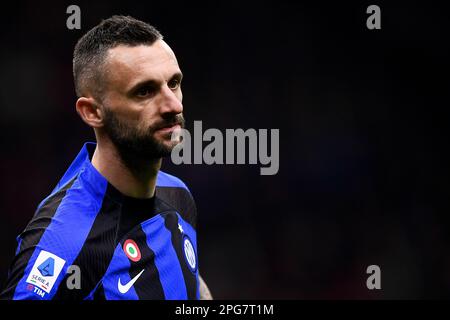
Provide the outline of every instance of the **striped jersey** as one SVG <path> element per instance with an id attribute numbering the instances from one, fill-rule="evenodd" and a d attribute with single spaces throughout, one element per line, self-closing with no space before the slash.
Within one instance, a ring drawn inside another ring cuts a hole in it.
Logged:
<path id="1" fill-rule="evenodd" d="M 199 288 L 196 231 L 196 207 L 190 191 L 180 179 L 159 170 L 157 178 L 155 196 L 150 199 L 138 199 L 125 196 L 109 183 L 90 163 L 96 144 L 87 142 L 50 195 L 39 204 L 34 216 L 23 232 L 17 238 L 18 244 L 15 257 L 10 268 L 6 286 L 0 298 L 17 300 L 28 299 L 40 300 L 63 299 L 67 300 L 98 299 L 114 300 L 123 299 L 131 300 L 146 299 L 199 299 Z"/>

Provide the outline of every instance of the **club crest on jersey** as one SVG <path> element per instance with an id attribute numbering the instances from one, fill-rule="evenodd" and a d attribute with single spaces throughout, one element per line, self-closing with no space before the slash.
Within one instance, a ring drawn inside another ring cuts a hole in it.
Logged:
<path id="1" fill-rule="evenodd" d="M 131 240 L 132 239 L 128 239 L 124 242 L 123 247 L 123 249 L 126 255 L 130 260 L 134 262 L 138 262 L 141 258 L 141 253 L 139 248 L 135 241 Z"/>
<path id="2" fill-rule="evenodd" d="M 185 259 L 190 270 L 194 273 L 197 271 L 197 259 L 194 247 L 189 237 L 185 234 L 183 237 L 182 246 L 185 257 Z"/>
<path id="3" fill-rule="evenodd" d="M 63 268 L 65 261 L 59 257 L 49 252 L 42 250 L 39 254 L 34 264 L 30 273 L 27 278 L 26 283 L 33 285 L 34 292 L 44 298 L 45 293 L 50 293 L 51 290 Z M 28 285 L 27 290 L 31 291 L 32 286 Z"/>

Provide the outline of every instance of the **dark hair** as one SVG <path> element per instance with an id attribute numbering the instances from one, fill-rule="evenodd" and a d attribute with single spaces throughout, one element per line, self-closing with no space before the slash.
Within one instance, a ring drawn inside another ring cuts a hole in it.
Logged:
<path id="1" fill-rule="evenodd" d="M 108 50 L 119 45 L 135 46 L 144 44 L 151 45 L 156 41 L 163 38 L 159 31 L 152 26 L 146 23 L 129 16 L 120 16 L 116 15 L 104 20 L 80 38 L 75 47 L 73 59 L 73 73 L 76 93 L 78 97 L 85 95 L 89 92 L 95 95 L 101 94 L 103 81 L 102 76 L 102 66 Z"/>

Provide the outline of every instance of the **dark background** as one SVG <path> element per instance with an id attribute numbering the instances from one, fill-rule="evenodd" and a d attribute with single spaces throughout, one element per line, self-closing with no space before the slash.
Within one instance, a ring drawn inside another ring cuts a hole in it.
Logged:
<path id="1" fill-rule="evenodd" d="M 79 118 L 74 109 L 75 98 L 71 70 L 72 51 L 78 38 L 102 19 L 115 14 L 127 14 L 151 23 L 159 29 L 176 54 L 185 77 L 183 84 L 185 118 L 190 129 L 194 120 L 203 120 L 203 128 L 280 128 L 280 170 L 276 176 L 259 176 L 259 165 L 172 165 L 167 158 L 163 169 L 181 178 L 188 184 L 197 202 L 200 269 L 215 298 L 362 299 L 446 298 L 450 297 L 449 174 L 447 151 L 449 111 L 449 52 L 448 15 L 443 5 L 406 1 L 393 3 L 371 2 L 298 3 L 262 2 L 174 2 L 129 0 L 115 3 L 109 1 L 37 2 L 18 2 L 1 10 L 0 93 L 0 177 L 0 244 L 0 286 L 4 283 L 15 248 L 15 237 L 25 228 L 37 205 L 52 189 L 85 141 L 95 139 L 92 132 Z M 366 287 L 366 267 L 373 264 L 380 265 L 382 274 L 382 290 L 369 291 Z M 381 6 L 382 30 L 366 29 L 366 9 L 371 3 Z M 71 3 L 81 6 L 82 30 L 68 30 L 66 9 Z"/>

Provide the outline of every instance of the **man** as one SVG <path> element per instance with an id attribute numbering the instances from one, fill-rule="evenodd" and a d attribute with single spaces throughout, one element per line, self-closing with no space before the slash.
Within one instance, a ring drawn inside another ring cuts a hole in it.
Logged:
<path id="1" fill-rule="evenodd" d="M 41 202 L 33 218 L 18 239 L 18 248 L 1 299 L 210 299 L 210 293 L 199 275 L 196 236 L 196 210 L 194 201 L 186 185 L 177 178 L 160 171 L 161 158 L 168 155 L 179 140 L 170 137 L 184 126 L 181 86 L 182 75 L 174 53 L 154 27 L 130 17 L 113 16 L 86 33 L 78 42 L 74 50 L 73 69 L 77 96 L 76 109 L 83 121 L 94 129 L 97 143 L 87 143 L 49 196 Z"/>

